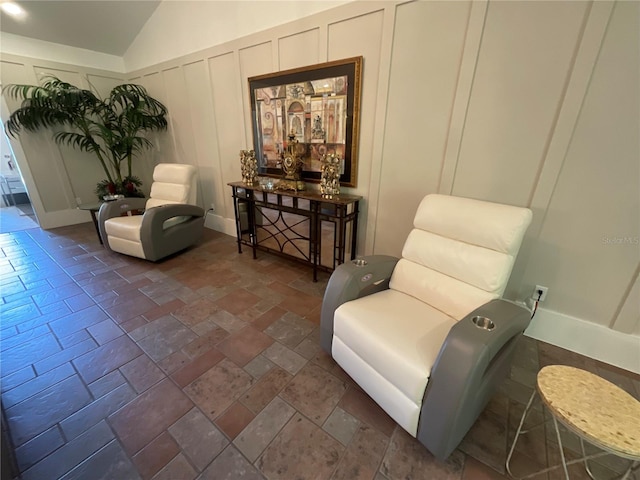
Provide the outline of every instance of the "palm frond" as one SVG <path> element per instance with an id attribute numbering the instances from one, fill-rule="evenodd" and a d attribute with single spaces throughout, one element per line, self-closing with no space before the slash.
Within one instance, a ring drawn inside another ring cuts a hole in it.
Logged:
<path id="1" fill-rule="evenodd" d="M 83 151 L 95 153 L 97 151 L 102 151 L 102 147 L 92 138 L 79 133 L 73 132 L 62 131 L 54 134 L 53 138 L 59 145 L 66 145 Z"/>
<path id="2" fill-rule="evenodd" d="M 54 142 L 84 151 L 95 153 L 110 181 L 122 181 L 121 166 L 126 159 L 128 167 L 128 175 L 131 176 L 131 162 L 133 156 L 154 145 L 141 134 L 147 131 L 158 131 L 167 129 L 167 109 L 162 103 L 150 96 L 144 86 L 133 84 L 124 84 L 113 88 L 107 98 L 101 99 L 93 92 L 76 86 L 52 76 L 44 77 L 41 85 L 8 85 L 1 90 L 11 98 L 22 101 L 20 107 L 11 114 L 6 124 L 6 131 L 14 137 L 23 130 L 34 131 L 47 128 L 62 129 L 53 134 Z"/>

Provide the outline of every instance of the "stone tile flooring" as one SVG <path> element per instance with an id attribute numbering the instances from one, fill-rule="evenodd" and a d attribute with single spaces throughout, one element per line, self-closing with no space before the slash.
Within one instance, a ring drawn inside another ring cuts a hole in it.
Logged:
<path id="1" fill-rule="evenodd" d="M 2 406 L 23 480 L 61 479 L 331 479 L 454 479 L 475 480 L 504 479 L 507 448 L 541 366 L 555 363 L 572 364 L 598 373 L 638 397 L 640 390 L 639 376 L 546 344 L 524 339 L 510 375 L 461 444 L 446 462 L 439 462 L 381 411 L 319 347 L 320 302 L 328 275 L 312 284 L 310 270 L 270 255 L 238 254 L 233 238 L 208 230 L 199 246 L 157 264 L 106 252 L 97 240 L 92 223 L 46 231 L 38 228 L 0 235 Z M 553 436 L 543 427 L 522 438 L 513 461 L 515 473 L 523 474 L 558 458 Z M 625 466 L 624 462 L 608 459 L 595 467 L 608 478 Z M 577 443 L 567 434 L 568 455 L 573 456 Z M 574 467 L 574 478 L 587 478 L 582 469 Z M 546 415 L 538 408 L 531 421 Z M 547 478 L 560 478 L 559 471 Z"/>
<path id="2" fill-rule="evenodd" d="M 15 206 L 5 206 L 3 201 L 0 210 L 0 233 L 14 232 L 38 227 L 35 215 L 29 205 L 21 205 L 22 210 Z M 24 213 L 26 212 L 31 214 Z"/>

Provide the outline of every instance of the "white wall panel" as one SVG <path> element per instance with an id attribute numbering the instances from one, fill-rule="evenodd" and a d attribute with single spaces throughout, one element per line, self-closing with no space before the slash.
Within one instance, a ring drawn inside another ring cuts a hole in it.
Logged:
<path id="1" fill-rule="evenodd" d="M 613 323 L 612 328 L 621 332 L 631 334 L 640 335 L 640 275 L 637 274 L 640 270 L 640 265 L 639 265 L 634 279 L 628 294 L 624 300 L 624 302 L 621 306 L 620 310 Z"/>
<path id="2" fill-rule="evenodd" d="M 638 139 L 640 128 L 640 55 L 639 22 L 640 4 L 633 2 L 616 4 L 562 169 L 538 239 L 534 246 L 525 276 L 525 282 L 547 285 L 550 291 L 545 307 L 607 326 L 611 323 L 637 268 L 640 252 L 637 240 L 640 233 L 640 146 Z"/>
<path id="3" fill-rule="evenodd" d="M 218 139 L 220 162 L 221 166 L 220 171 L 222 183 L 221 188 L 229 190 L 223 194 L 224 204 L 223 209 L 217 208 L 217 213 L 229 219 L 234 218 L 234 211 L 229 187 L 225 186 L 230 182 L 241 179 L 239 157 L 239 150 L 248 147 L 241 128 L 244 121 L 242 95 L 245 89 L 240 90 L 241 81 L 234 52 L 208 59 L 215 112 L 215 121 L 217 128 L 216 134 Z"/>
<path id="4" fill-rule="evenodd" d="M 242 87 L 242 99 L 244 106 L 244 120 L 245 134 L 246 144 L 241 148 L 253 148 L 253 141 L 251 117 L 251 109 L 248 82 L 248 78 L 255 76 L 273 72 L 275 70 L 272 58 L 272 42 L 266 42 L 245 48 L 239 49 L 240 77 L 240 84 Z"/>
<path id="5" fill-rule="evenodd" d="M 152 174 L 154 166 L 159 163 L 179 163 L 176 157 L 173 139 L 173 132 L 171 124 L 169 124 L 167 131 L 149 134 L 148 138 L 156 146 L 136 159 L 136 167 L 134 167 L 136 173 L 143 180 L 143 190 L 148 193 L 152 180 Z M 167 107 L 168 101 L 168 96 L 162 73 L 156 72 L 144 75 L 136 82 L 144 87 L 151 96 L 162 103 Z"/>
<path id="6" fill-rule="evenodd" d="M 471 6 L 471 2 L 415 2 L 397 6 L 395 32 L 391 64 L 391 74 L 384 137 L 383 159 L 380 190 L 375 235 L 375 253 L 396 255 L 401 252 L 404 241 L 412 226 L 413 214 L 425 194 L 437 192 L 443 163 L 453 104 Z"/>
<path id="7" fill-rule="evenodd" d="M 223 206 L 223 192 L 221 188 L 220 162 L 218 155 L 217 129 L 215 124 L 213 98 L 207 65 L 204 60 L 185 65 L 183 69 L 186 85 L 187 98 L 191 117 L 191 127 L 193 135 L 195 157 L 191 163 L 199 167 L 200 195 L 202 199 L 202 206 L 206 209 L 210 208 L 211 204 Z"/>
<path id="8" fill-rule="evenodd" d="M 364 196 L 364 201 L 360 202 L 360 224 L 357 251 L 363 253 L 366 240 L 366 229 L 361 227 L 366 223 L 368 212 L 368 206 L 367 201 L 371 174 L 374 138 L 375 116 L 377 112 L 377 102 L 378 86 L 380 71 L 380 56 L 384 15 L 384 11 L 380 10 L 365 15 L 330 24 L 328 30 L 328 61 L 358 56 L 364 56 L 363 66 L 358 157 L 357 187 L 352 189 L 344 189 L 347 193 L 351 193 Z"/>
<path id="9" fill-rule="evenodd" d="M 279 57 L 279 70 L 284 70 L 322 63 L 320 57 L 319 42 L 320 34 L 319 29 L 315 29 L 280 38 L 278 41 Z"/>
<path id="10" fill-rule="evenodd" d="M 63 189 L 68 197 L 68 205 L 74 206 L 78 203 L 92 203 L 99 200 L 94 192 L 98 182 L 107 178 L 105 173 L 96 155 L 88 152 L 84 152 L 74 148 L 62 145 L 63 146 L 53 146 L 50 154 L 53 160 L 49 166 L 49 177 L 54 171 L 62 184 L 70 184 L 71 189 Z M 34 70 L 40 84 L 49 76 L 54 76 L 63 81 L 85 89 L 91 89 L 86 77 L 80 71 L 76 71 L 40 66 L 35 66 Z"/>
<path id="11" fill-rule="evenodd" d="M 173 134 L 177 163 L 190 164 L 195 165 L 195 139 L 193 133 L 190 104 L 185 101 L 187 94 L 186 84 L 182 68 L 177 67 L 165 70 L 162 73 L 167 94 L 167 98 L 166 105 L 168 109 L 171 128 Z"/>
<path id="12" fill-rule="evenodd" d="M 51 76 L 56 77 L 61 80 L 72 84 L 82 88 L 87 88 L 86 82 L 85 80 L 78 70 L 71 70 L 35 65 L 34 70 L 38 79 L 38 83 L 42 84 L 46 78 Z"/>
<path id="13" fill-rule="evenodd" d="M 111 77 L 100 75 L 87 74 L 86 79 L 87 77 L 87 82 L 91 90 L 97 93 L 100 97 L 105 98 L 109 95 L 110 91 L 115 87 L 124 83 L 127 83 L 124 77 Z"/>
<path id="14" fill-rule="evenodd" d="M 358 170 L 357 187 L 352 193 L 366 193 L 370 172 L 376 110 L 376 99 L 380 69 L 380 49 L 382 40 L 381 36 L 384 16 L 384 12 L 380 10 L 366 15 L 347 19 L 329 25 L 328 34 L 328 61 L 358 56 L 364 56 L 360 118 L 360 137 L 358 157 Z"/>
<path id="15" fill-rule="evenodd" d="M 75 204 L 75 191 L 83 191 L 83 174 L 94 173 L 91 168 L 92 164 L 90 154 L 71 150 L 65 147 L 58 147 L 52 139 L 53 131 L 49 130 L 41 130 L 37 132 L 27 132 L 23 130 L 20 137 L 25 153 L 34 159 L 34 179 L 43 196 L 51 201 L 44 204 L 45 210 L 48 212 L 66 209 Z M 32 83 L 31 79 L 35 78 L 38 83 L 42 83 L 45 76 L 56 76 L 65 81 L 82 86 L 81 78 L 77 71 L 65 71 L 49 68 L 34 66 L 32 75 L 25 75 L 26 72 L 13 69 L 5 72 L 3 67 L 3 78 L 7 74 L 11 76 L 16 75 L 16 80 L 7 80 L 7 83 Z M 81 176 L 72 178 L 76 181 L 70 182 L 69 169 L 81 172 Z M 95 186 L 95 182 L 86 184 L 89 193 Z M 63 159 L 61 152 L 67 154 L 67 158 Z M 95 178 L 94 174 L 87 178 Z"/>
<path id="16" fill-rule="evenodd" d="M 551 134 L 575 53 L 588 4 L 584 2 L 548 2 L 525 1 L 521 2 L 491 2 L 488 7 L 484 33 L 468 110 L 453 187 L 453 194 L 519 205 L 527 205 Z"/>

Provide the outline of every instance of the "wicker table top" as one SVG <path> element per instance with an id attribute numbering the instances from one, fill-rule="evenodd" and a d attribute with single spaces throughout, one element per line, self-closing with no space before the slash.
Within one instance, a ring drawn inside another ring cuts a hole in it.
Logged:
<path id="1" fill-rule="evenodd" d="M 563 425 L 589 442 L 613 454 L 634 460 L 640 460 L 640 402 L 619 387 L 596 375 L 574 367 L 559 365 L 551 365 L 540 370 L 537 377 L 537 388 L 543 402 Z"/>

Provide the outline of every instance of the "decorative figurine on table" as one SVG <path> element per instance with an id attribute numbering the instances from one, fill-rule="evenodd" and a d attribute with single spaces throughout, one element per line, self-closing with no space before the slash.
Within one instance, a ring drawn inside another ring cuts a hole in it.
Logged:
<path id="1" fill-rule="evenodd" d="M 240 153 L 242 180 L 245 185 L 252 186 L 257 183 L 258 170 L 257 172 L 257 161 L 254 150 L 241 150 Z"/>
<path id="2" fill-rule="evenodd" d="M 280 164 L 284 174 L 284 180 L 280 182 L 278 189 L 298 191 L 305 189 L 305 185 L 301 178 L 301 174 L 303 163 L 296 153 L 298 142 L 293 131 L 288 135 L 288 141 L 286 150 L 283 154 Z"/>
<path id="3" fill-rule="evenodd" d="M 341 160 L 339 156 L 333 153 L 328 155 L 324 154 L 321 160 L 321 176 L 320 189 L 323 198 L 332 198 L 340 194 L 340 180 Z"/>

